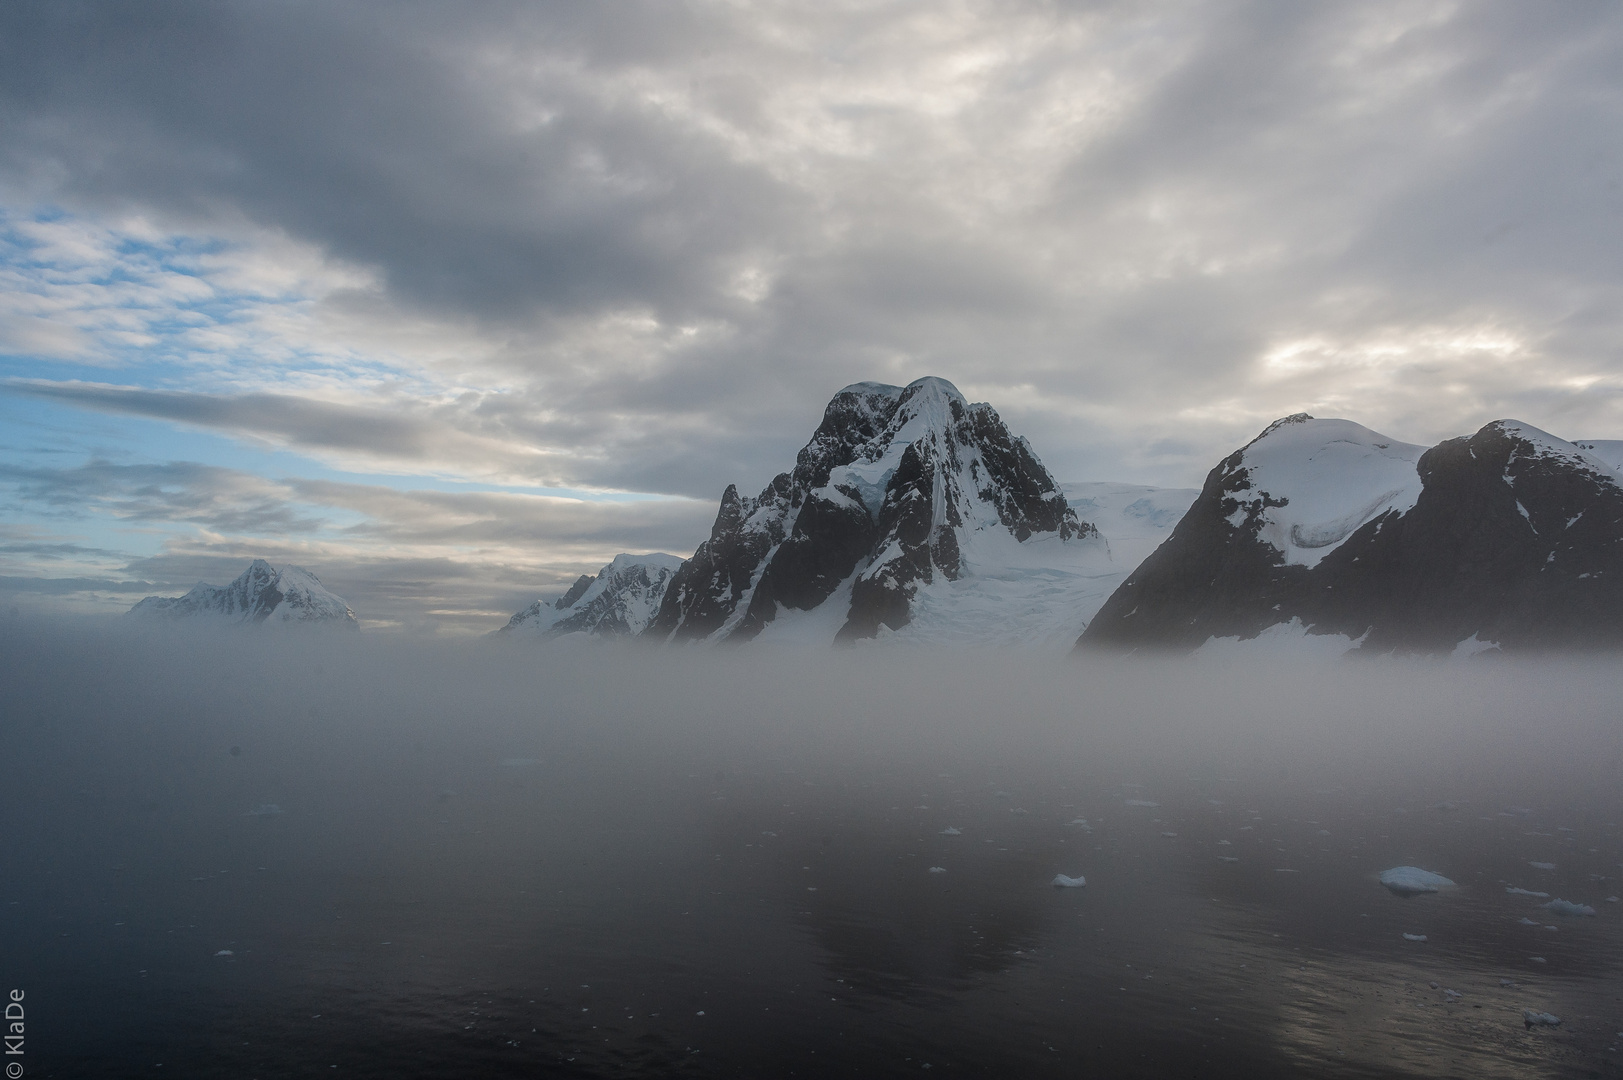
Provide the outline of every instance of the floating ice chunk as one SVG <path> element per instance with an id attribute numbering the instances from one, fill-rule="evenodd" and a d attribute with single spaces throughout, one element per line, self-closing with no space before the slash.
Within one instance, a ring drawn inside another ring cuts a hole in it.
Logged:
<path id="1" fill-rule="evenodd" d="M 1070 877 L 1062 874 L 1058 874 L 1052 879 L 1051 886 L 1058 888 L 1074 888 L 1086 886 L 1086 879 L 1082 876 Z"/>
<path id="2" fill-rule="evenodd" d="M 1546 964 L 1547 962 L 1546 958 L 1539 956 L 1531 956 L 1527 958 L 1532 962 L 1540 964 Z"/>
<path id="3" fill-rule="evenodd" d="M 941 830 L 940 834 L 952 836 L 961 835 L 961 831 L 954 827 L 949 826 Z"/>
<path id="4" fill-rule="evenodd" d="M 1541 862 L 1533 861 L 1528 864 L 1535 869 L 1548 871 L 1552 871 L 1556 869 L 1556 864 L 1548 862 Z"/>
<path id="5" fill-rule="evenodd" d="M 1218 846 L 1232 846 L 1231 842 L 1226 839 L 1222 839 L 1217 842 Z"/>
<path id="6" fill-rule="evenodd" d="M 217 957 L 230 957 L 234 956 L 234 951 L 227 949 L 218 950 L 214 955 Z"/>
<path id="7" fill-rule="evenodd" d="M 1523 1009 L 1524 1026 L 1529 1029 L 1535 1027 L 1556 1027 L 1561 1025 L 1561 1019 L 1549 1013 L 1532 1010 Z"/>
<path id="8" fill-rule="evenodd" d="M 1221 861 L 1229 863 L 1236 863 L 1240 861 L 1239 857 L 1229 856 L 1217 856 L 1218 861 Z"/>
<path id="9" fill-rule="evenodd" d="M 1435 893 L 1446 887 L 1453 887 L 1455 883 L 1439 874 L 1411 866 L 1400 866 L 1383 871 L 1379 878 L 1382 884 L 1395 894 L 1402 896 L 1411 896 L 1426 893 Z"/>
<path id="10" fill-rule="evenodd" d="M 1549 893 L 1543 892 L 1528 890 L 1517 887 L 1506 887 L 1506 893 L 1513 895 L 1517 895 L 1543 899 L 1549 899 Z"/>
<path id="11" fill-rule="evenodd" d="M 1125 805 L 1139 807 L 1143 807 L 1154 808 L 1159 807 L 1159 803 L 1151 800 L 1137 799 L 1129 799 L 1125 801 Z"/>
<path id="12" fill-rule="evenodd" d="M 1174 831 L 1163 831 L 1159 834 L 1164 837 L 1175 838 L 1178 834 Z"/>
<path id="13" fill-rule="evenodd" d="M 1531 926 L 1536 926 L 1541 925 L 1536 921 L 1526 917 L 1522 917 L 1519 921 L 1520 925 Z"/>
<path id="14" fill-rule="evenodd" d="M 1403 939 L 1413 942 L 1427 942 L 1427 935 L 1420 934 L 1402 933 Z"/>
<path id="15" fill-rule="evenodd" d="M 1540 906 L 1544 909 L 1561 916 L 1596 916 L 1596 909 L 1587 905 L 1571 902 L 1561 899 L 1555 899 Z"/>
<path id="16" fill-rule="evenodd" d="M 946 873 L 946 868 L 938 866 L 933 866 L 929 868 L 928 872 L 932 874 Z"/>
<path id="17" fill-rule="evenodd" d="M 1464 996 L 1461 992 L 1451 989 L 1444 989 L 1444 994 L 1446 999 L 1452 1002 L 1460 999 Z"/>
<path id="18" fill-rule="evenodd" d="M 1605 902 L 1612 903 L 1619 903 L 1620 899 L 1617 895 L 1606 897 Z"/>
<path id="19" fill-rule="evenodd" d="M 285 813 L 278 804 L 262 804 L 246 812 L 245 816 L 260 816 L 275 815 Z"/>

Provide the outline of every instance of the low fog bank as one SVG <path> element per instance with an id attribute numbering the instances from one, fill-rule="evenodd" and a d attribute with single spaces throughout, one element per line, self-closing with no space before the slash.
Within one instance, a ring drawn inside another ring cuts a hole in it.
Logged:
<path id="1" fill-rule="evenodd" d="M 1610 662 L 1323 662 L 1297 666 L 886 649 L 831 652 L 432 642 L 367 635 L 167 631 L 19 620 L 3 631 L 0 964 L 37 1001 L 75 1003 L 31 1049 L 66 1075 L 125 1076 L 158 1061 L 181 1075 L 420 1075 L 524 1076 L 573 1062 L 574 1075 L 784 1075 L 839 1054 L 852 1071 L 921 1053 L 991 1075 L 1030 1074 L 1081 1054 L 1111 1075 L 1280 1075 L 1318 1074 L 1329 1061 L 1379 1070 L 1403 1049 L 1378 1040 L 1344 1063 L 1337 1046 L 1386 1027 L 1386 993 L 1439 978 L 1474 995 L 1504 995 L 1506 1050 L 1527 1006 L 1567 1016 L 1574 1030 L 1615 994 L 1612 922 L 1623 757 L 1622 672 Z M 1405 902 L 1380 887 L 1376 873 L 1417 864 L 1463 884 L 1447 903 Z M 1522 925 L 1533 901 L 1504 892 L 1509 882 L 1601 909 L 1558 933 Z M 1498 980 L 1525 967 L 1549 977 L 1533 997 Z M 1451 1045 L 1476 1054 L 1481 1031 L 1462 1021 Z M 1411 969 L 1420 938 L 1445 969 Z M 1324 1023 L 1291 1020 L 1306 999 L 1322 1003 Z M 1055 874 L 1087 877 L 1086 889 L 1052 889 Z"/>
<path id="2" fill-rule="evenodd" d="M 2 738 L 8 762 L 39 780 L 87 761 L 211 760 L 235 747 L 279 752 L 310 767 L 376 767 L 400 753 L 517 761 L 564 753 L 574 761 L 641 760 L 660 767 L 867 769 L 884 763 L 946 766 L 954 761 L 1076 775 L 1078 782 L 1133 781 L 1138 773 L 1272 777 L 1305 783 L 1349 777 L 1420 785 L 1464 777 L 1510 785 L 1535 774 L 1576 784 L 1616 779 L 1623 746 L 1623 671 L 1613 658 L 1275 662 L 1262 658 L 1036 657 L 1014 653 L 903 649 L 816 651 L 665 649 L 597 642 L 539 648 L 528 642 L 445 642 L 336 634 L 131 630 L 88 623 L 15 621 L 0 631 L 6 687 Z"/>

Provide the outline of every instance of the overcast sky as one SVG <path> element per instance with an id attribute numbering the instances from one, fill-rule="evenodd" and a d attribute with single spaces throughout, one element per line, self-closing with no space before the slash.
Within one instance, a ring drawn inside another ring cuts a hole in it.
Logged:
<path id="1" fill-rule="evenodd" d="M 1371 2 L 909 3 L 91 4 L 11 2 L 0 6 L 0 595 L 8 609 L 118 610 L 147 593 L 230 579 L 255 555 L 310 567 L 375 626 L 480 631 L 621 551 L 692 552 L 728 482 L 753 491 L 787 467 L 839 386 L 938 375 L 997 408 L 1059 478 L 1196 486 L 1215 462 L 1287 412 L 1348 417 L 1405 441 L 1429 443 L 1511 416 L 1569 438 L 1623 438 L 1623 9 L 1611 2 Z"/>

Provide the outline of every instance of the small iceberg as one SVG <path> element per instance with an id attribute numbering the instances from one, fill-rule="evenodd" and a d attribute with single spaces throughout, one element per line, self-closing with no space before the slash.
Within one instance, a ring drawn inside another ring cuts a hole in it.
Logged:
<path id="1" fill-rule="evenodd" d="M 1561 1019 L 1549 1013 L 1532 1010 L 1523 1009 L 1524 1026 L 1529 1029 L 1535 1027 L 1557 1027 L 1561 1025 Z"/>
<path id="2" fill-rule="evenodd" d="M 1614 895 L 1606 898 L 1605 902 L 1612 903 L 1619 903 L 1620 899 L 1618 896 Z"/>
<path id="3" fill-rule="evenodd" d="M 1083 876 L 1070 877 L 1063 874 L 1058 874 L 1052 879 L 1051 886 L 1058 888 L 1073 888 L 1084 887 L 1087 883 Z"/>
<path id="4" fill-rule="evenodd" d="M 1543 862 L 1533 861 L 1528 863 L 1533 868 L 1546 871 L 1552 871 L 1556 869 L 1556 864 L 1549 862 Z"/>
<path id="5" fill-rule="evenodd" d="M 1542 899 L 1548 899 L 1550 895 L 1546 892 L 1534 891 L 1516 887 L 1507 887 L 1506 892 L 1512 895 L 1516 895 Z"/>
<path id="6" fill-rule="evenodd" d="M 1405 897 L 1428 893 L 1438 893 L 1442 888 L 1453 887 L 1455 883 L 1442 875 L 1412 866 L 1400 866 L 1383 871 L 1379 877 L 1380 882 L 1394 894 Z"/>
<path id="7" fill-rule="evenodd" d="M 949 826 L 940 831 L 940 835 L 945 835 L 952 836 L 961 835 L 961 831 L 954 827 Z"/>
<path id="8" fill-rule="evenodd" d="M 217 957 L 230 957 L 234 956 L 234 951 L 226 949 L 218 950 L 214 955 Z"/>
<path id="9" fill-rule="evenodd" d="M 1596 916 L 1596 909 L 1587 905 L 1570 902 L 1562 899 L 1556 899 L 1539 906 L 1557 915 L 1566 916 Z"/>
<path id="10" fill-rule="evenodd" d="M 1403 940 L 1414 942 L 1425 942 L 1428 940 L 1427 935 L 1420 934 L 1402 933 Z"/>
<path id="11" fill-rule="evenodd" d="M 939 874 L 947 872 L 945 867 L 937 866 L 929 867 L 928 872 L 932 874 Z"/>

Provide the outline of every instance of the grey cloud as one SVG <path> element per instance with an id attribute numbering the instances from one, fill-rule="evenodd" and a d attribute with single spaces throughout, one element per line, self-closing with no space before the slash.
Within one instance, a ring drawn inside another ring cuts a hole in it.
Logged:
<path id="1" fill-rule="evenodd" d="M 1605 140 L 1623 110 L 1617 66 L 1623 15 L 1609 5 L 1229 2 L 1208 4 L 888 5 L 855 13 L 736 5 L 5 5 L 0 21 L 0 185 L 63 205 L 158 212 L 225 228 L 240 215 L 382 272 L 390 304 L 461 320 L 496 342 L 510 389 L 466 401 L 345 407 L 271 395 L 194 400 L 162 396 L 74 400 L 274 438 L 304 450 L 385 454 L 457 470 L 522 469 L 531 482 L 678 493 L 709 500 L 730 480 L 754 488 L 790 462 L 828 396 L 844 382 L 943 374 L 995 404 L 1059 475 L 1188 484 L 1273 416 L 1299 409 L 1342 412 L 1406 440 L 1432 441 L 1504 414 L 1597 436 L 1623 428 L 1617 343 L 1623 336 L 1623 157 Z M 1277 344 L 1318 336 L 1349 349 L 1382 332 L 1419 341 L 1413 361 L 1389 371 L 1328 362 L 1287 376 L 1263 370 L 1260 358 Z M 718 328 L 701 346 L 582 347 L 570 329 L 613 312 L 651 313 L 664 332 L 692 321 Z M 1427 352 L 1425 334 L 1499 327 L 1523 350 L 1504 363 Z M 967 42 L 986 66 L 924 102 L 938 54 Z M 750 265 L 770 279 L 756 300 L 739 299 L 731 279 Z"/>
<path id="2" fill-rule="evenodd" d="M 13 503 L 54 517 L 81 518 L 94 508 L 126 521 L 149 523 L 187 523 L 222 532 L 288 536 L 321 529 L 322 519 L 296 508 L 287 497 L 286 489 L 271 481 L 233 470 L 190 463 L 132 464 L 93 461 L 79 467 L 57 469 L 0 463 L 0 484 L 10 489 Z"/>
<path id="3" fill-rule="evenodd" d="M 256 393 L 230 396 L 85 384 L 14 381 L 3 385 L 11 393 L 54 400 L 100 410 L 161 419 L 200 426 L 287 439 L 311 448 L 352 450 L 411 459 L 424 458 L 429 442 L 423 424 L 379 410 L 342 406 L 291 395 Z"/>
<path id="4" fill-rule="evenodd" d="M 680 56 L 706 33 L 700 22 L 666 5 L 467 5 L 179 4 L 155 8 L 23 3 L 0 11 L 0 116 L 8 134 L 2 159 L 14 177 L 64 177 L 56 193 L 115 206 L 139 203 L 205 219 L 219 203 L 320 242 L 348 259 L 385 268 L 391 287 L 417 305 L 495 313 L 634 303 L 688 303 L 720 269 L 719 263 L 771 224 L 785 207 L 783 190 L 758 171 L 735 167 L 713 142 L 673 128 L 634 91 L 597 93 L 592 76 Z"/>

